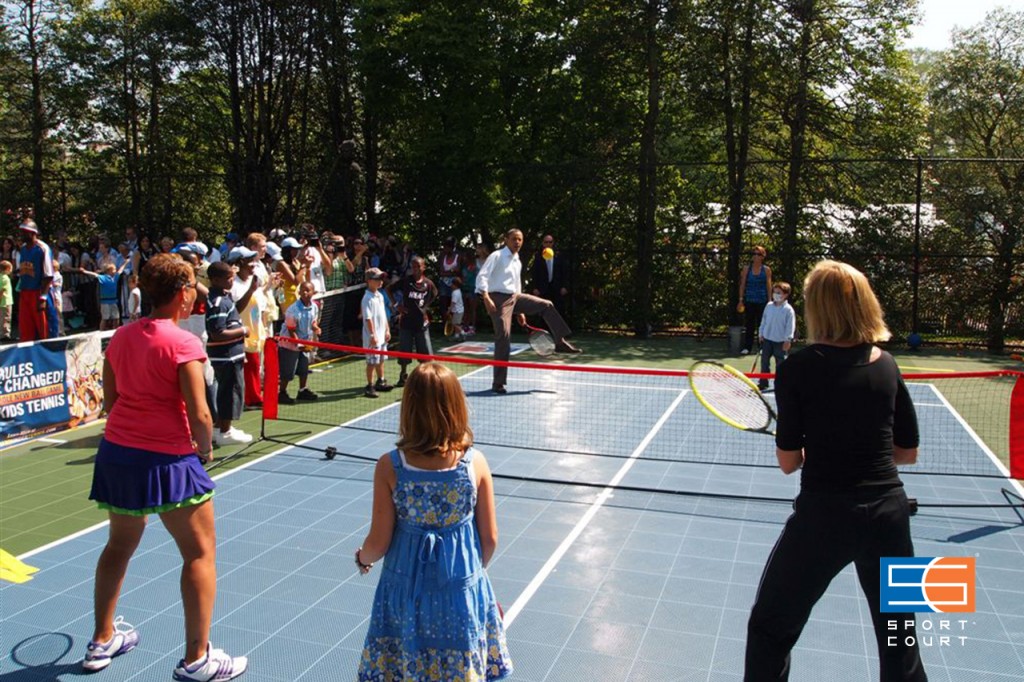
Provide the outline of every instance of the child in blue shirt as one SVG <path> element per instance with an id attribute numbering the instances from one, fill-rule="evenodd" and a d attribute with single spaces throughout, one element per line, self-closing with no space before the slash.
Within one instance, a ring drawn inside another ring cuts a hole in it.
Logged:
<path id="1" fill-rule="evenodd" d="M 281 340 L 279 345 L 280 383 L 278 398 L 279 404 L 293 404 L 297 401 L 316 401 L 319 396 L 307 387 L 309 368 L 309 360 L 305 351 L 300 344 Z M 287 308 L 285 315 L 284 330 L 286 336 L 297 341 L 306 340 L 315 341 L 321 333 L 319 325 L 319 309 L 312 299 L 315 293 L 314 283 L 305 280 L 298 289 L 299 299 Z M 287 385 L 297 373 L 299 377 L 299 391 L 294 399 L 287 394 Z"/>
<path id="2" fill-rule="evenodd" d="M 772 295 L 772 302 L 765 307 L 759 329 L 759 336 L 761 340 L 761 374 L 770 374 L 771 358 L 775 358 L 777 373 L 778 367 L 786 358 L 796 331 L 796 316 L 794 310 L 787 300 L 792 287 L 786 282 L 780 281 L 773 284 Z M 768 379 L 763 378 L 759 380 L 758 387 L 763 391 L 769 389 Z"/>
<path id="3" fill-rule="evenodd" d="M 78 273 L 97 279 L 99 286 L 99 293 L 101 317 L 100 331 L 114 329 L 120 326 L 121 316 L 118 304 L 118 278 L 129 262 L 124 260 L 119 267 L 112 262 L 108 262 L 102 266 L 100 273 L 94 273 L 81 268 L 76 269 Z"/>

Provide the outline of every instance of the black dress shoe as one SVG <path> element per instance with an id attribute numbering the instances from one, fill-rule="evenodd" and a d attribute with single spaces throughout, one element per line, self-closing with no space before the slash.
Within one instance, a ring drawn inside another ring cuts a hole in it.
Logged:
<path id="1" fill-rule="evenodd" d="M 502 395 L 507 394 L 507 390 L 506 387 L 502 386 L 492 386 L 492 389 L 491 389 L 494 393 Z"/>
<path id="2" fill-rule="evenodd" d="M 574 354 L 578 354 L 582 353 L 582 350 L 578 348 L 563 340 L 555 348 L 556 352 L 561 353 Z"/>

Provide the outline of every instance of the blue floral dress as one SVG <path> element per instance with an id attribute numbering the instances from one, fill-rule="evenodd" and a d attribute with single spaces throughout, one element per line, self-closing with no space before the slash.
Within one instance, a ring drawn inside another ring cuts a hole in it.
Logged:
<path id="1" fill-rule="evenodd" d="M 502 679 L 511 673 L 512 665 L 492 585 L 483 567 L 474 513 L 477 495 L 472 463 L 475 450 L 468 450 L 455 468 L 442 471 L 425 471 L 406 467 L 397 449 L 389 454 L 398 479 L 392 496 L 397 512 L 397 522 L 376 592 L 371 619 L 358 672 L 358 680 L 379 682 L 417 681 L 470 682 Z"/>

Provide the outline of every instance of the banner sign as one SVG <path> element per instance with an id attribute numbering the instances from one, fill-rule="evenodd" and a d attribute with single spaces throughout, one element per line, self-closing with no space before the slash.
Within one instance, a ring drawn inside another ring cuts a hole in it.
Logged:
<path id="1" fill-rule="evenodd" d="M 101 415 L 103 401 L 102 382 L 102 347 L 100 334 L 94 333 L 0 348 L 0 444 L 7 446 L 14 442 L 93 421 Z"/>

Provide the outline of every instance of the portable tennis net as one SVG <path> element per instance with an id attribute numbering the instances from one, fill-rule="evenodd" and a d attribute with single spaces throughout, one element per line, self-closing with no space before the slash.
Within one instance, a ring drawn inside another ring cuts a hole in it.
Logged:
<path id="1" fill-rule="evenodd" d="M 432 356 L 388 352 L 386 376 L 393 383 L 398 375 L 398 358 L 414 363 L 426 360 L 442 362 L 458 374 L 467 395 L 476 445 L 490 454 L 492 448 L 514 453 L 494 469 L 496 475 L 517 480 L 599 487 L 608 484 L 607 474 L 624 461 L 649 464 L 635 469 L 627 481 L 616 486 L 642 491 L 716 495 L 701 478 L 709 468 L 724 469 L 726 477 L 737 478 L 743 469 L 777 469 L 774 441 L 769 436 L 735 430 L 709 414 L 689 392 L 687 371 L 531 362 L 508 362 L 508 395 L 490 392 L 494 361 L 474 357 Z M 1019 490 L 1010 478 L 1024 478 L 1024 374 L 1010 371 L 903 375 L 917 410 L 921 434 L 919 463 L 901 468 L 904 475 L 946 477 L 954 488 L 958 477 L 1004 479 L 1015 496 Z M 316 343 L 319 354 L 338 358 L 311 375 L 310 386 L 321 395 L 317 402 L 276 405 L 278 373 L 274 340 L 267 347 L 263 438 L 335 456 L 374 461 L 397 437 L 401 389 L 372 400 L 362 397 L 366 381 L 365 349 Z M 352 434 L 365 434 L 385 448 L 366 453 Z M 721 496 L 754 499 L 762 496 L 740 492 Z M 324 436 L 308 441 L 308 433 L 328 430 Z"/>

